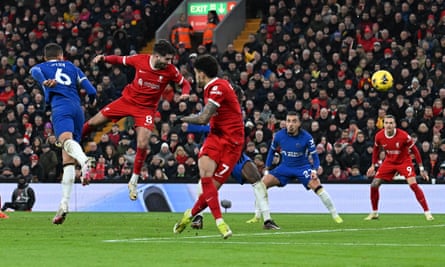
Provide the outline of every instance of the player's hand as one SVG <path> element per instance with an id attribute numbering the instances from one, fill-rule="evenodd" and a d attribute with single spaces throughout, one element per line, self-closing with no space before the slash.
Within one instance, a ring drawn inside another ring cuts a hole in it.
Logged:
<path id="1" fill-rule="evenodd" d="M 105 56 L 103 55 L 96 55 L 98 56 L 94 57 L 93 62 L 94 63 L 96 64 L 105 59 Z"/>
<path id="2" fill-rule="evenodd" d="M 376 173 L 375 170 L 374 166 L 371 166 L 367 171 L 366 175 L 369 177 L 373 177 L 375 174 Z"/>
<path id="3" fill-rule="evenodd" d="M 317 171 L 313 170 L 311 172 L 311 179 L 313 180 L 318 179 Z"/>
<path id="4" fill-rule="evenodd" d="M 47 79 L 49 80 L 45 80 L 43 83 L 44 86 L 47 87 L 51 88 L 56 86 L 57 85 L 57 81 L 53 79 Z"/>

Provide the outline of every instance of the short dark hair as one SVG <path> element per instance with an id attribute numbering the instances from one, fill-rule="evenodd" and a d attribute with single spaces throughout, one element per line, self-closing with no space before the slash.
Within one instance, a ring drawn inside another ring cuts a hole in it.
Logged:
<path id="1" fill-rule="evenodd" d="M 176 54 L 176 50 L 172 45 L 171 43 L 164 39 L 162 39 L 155 43 L 155 44 L 153 48 L 153 52 L 162 56 L 166 56 L 168 54 L 174 55 Z"/>
<path id="2" fill-rule="evenodd" d="M 294 111 L 288 111 L 287 114 L 287 116 L 297 116 L 300 121 L 301 119 L 301 113 Z"/>
<path id="3" fill-rule="evenodd" d="M 216 77 L 218 73 L 219 66 L 217 61 L 213 56 L 206 54 L 205 54 L 198 57 L 194 65 L 194 68 L 205 73 L 207 77 L 212 78 Z"/>
<path id="4" fill-rule="evenodd" d="M 63 55 L 63 50 L 61 46 L 55 43 L 49 43 L 45 45 L 44 50 L 44 57 L 47 59 L 54 59 L 61 55 Z"/>

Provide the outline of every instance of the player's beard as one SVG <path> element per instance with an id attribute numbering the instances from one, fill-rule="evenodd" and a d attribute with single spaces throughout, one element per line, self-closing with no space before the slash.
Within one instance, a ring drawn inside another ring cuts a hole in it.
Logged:
<path id="1" fill-rule="evenodd" d="M 287 127 L 287 130 L 288 134 L 292 135 L 296 135 L 296 134 L 298 131 L 299 130 L 295 127 Z"/>
<path id="2" fill-rule="evenodd" d="M 159 60 L 155 62 L 154 67 L 157 69 L 165 69 L 167 65 L 167 63 L 162 62 Z"/>

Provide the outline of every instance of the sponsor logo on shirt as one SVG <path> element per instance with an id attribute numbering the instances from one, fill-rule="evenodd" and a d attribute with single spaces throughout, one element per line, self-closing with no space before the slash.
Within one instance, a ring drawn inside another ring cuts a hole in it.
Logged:
<path id="1" fill-rule="evenodd" d="M 140 78 L 139 80 L 138 78 L 138 85 L 142 87 L 148 87 L 155 90 L 159 90 L 160 89 L 160 85 L 158 84 L 147 81 L 144 81 L 144 80 Z"/>

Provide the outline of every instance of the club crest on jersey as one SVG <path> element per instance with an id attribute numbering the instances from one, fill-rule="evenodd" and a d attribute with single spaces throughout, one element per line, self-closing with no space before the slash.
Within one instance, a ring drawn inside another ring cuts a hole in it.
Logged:
<path id="1" fill-rule="evenodd" d="M 162 83 L 163 78 L 162 74 L 160 77 L 159 75 L 158 82 L 161 83 Z"/>
<path id="2" fill-rule="evenodd" d="M 218 86 L 213 86 L 210 91 L 211 96 L 212 94 L 217 95 L 222 95 L 222 92 L 218 90 Z"/>
<path id="3" fill-rule="evenodd" d="M 396 148 L 399 148 L 400 147 L 399 142 L 396 142 Z"/>

